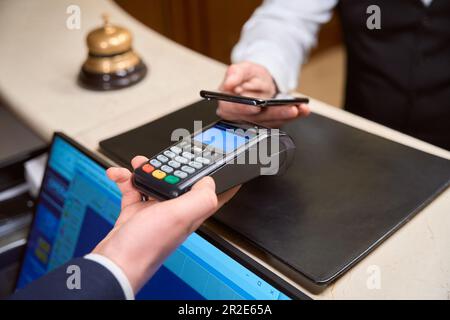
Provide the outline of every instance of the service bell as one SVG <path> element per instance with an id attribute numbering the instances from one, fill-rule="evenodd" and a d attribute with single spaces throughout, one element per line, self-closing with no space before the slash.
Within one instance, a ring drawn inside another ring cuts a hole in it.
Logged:
<path id="1" fill-rule="evenodd" d="M 147 68 L 141 58 L 136 54 L 132 48 L 132 35 L 127 29 L 113 25 L 109 21 L 108 16 L 104 14 L 104 26 L 90 32 L 87 37 L 88 57 L 83 65 L 79 74 L 79 83 L 84 87 L 95 90 L 113 90 L 127 87 L 137 83 L 143 79 L 147 73 Z"/>

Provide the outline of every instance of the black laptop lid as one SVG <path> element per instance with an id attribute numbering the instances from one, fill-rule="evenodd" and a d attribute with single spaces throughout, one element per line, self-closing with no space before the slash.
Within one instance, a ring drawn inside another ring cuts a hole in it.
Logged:
<path id="1" fill-rule="evenodd" d="M 282 128 L 292 136 L 297 146 L 294 163 L 283 177 L 261 177 L 244 185 L 235 198 L 214 216 L 217 220 L 280 260 L 317 286 L 327 285 L 352 266 L 405 223 L 448 186 L 450 178 L 450 161 L 430 155 L 315 114 L 294 122 Z M 204 126 L 215 119 L 215 103 L 202 101 L 141 127 L 102 142 L 101 147 L 107 154 L 123 164 L 129 164 L 130 159 L 137 154 L 152 156 L 168 145 L 173 129 L 183 127 L 192 130 L 194 120 L 204 120 Z"/>

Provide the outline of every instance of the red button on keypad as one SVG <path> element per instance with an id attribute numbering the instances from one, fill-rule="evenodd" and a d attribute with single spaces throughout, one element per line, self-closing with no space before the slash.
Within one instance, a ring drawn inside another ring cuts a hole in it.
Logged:
<path id="1" fill-rule="evenodd" d="M 145 164 L 142 168 L 143 171 L 147 173 L 150 173 L 154 171 L 155 169 L 154 167 L 149 164 Z"/>

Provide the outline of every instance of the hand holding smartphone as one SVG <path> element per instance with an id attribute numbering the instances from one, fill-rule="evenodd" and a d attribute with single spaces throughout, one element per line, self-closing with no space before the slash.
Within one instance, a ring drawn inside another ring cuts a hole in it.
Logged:
<path id="1" fill-rule="evenodd" d="M 289 105 L 306 104 L 310 103 L 308 98 L 301 98 L 287 97 L 283 96 L 282 98 L 274 99 L 262 99 L 250 97 L 235 95 L 228 94 L 217 92 L 202 90 L 200 92 L 200 96 L 208 100 L 216 100 L 229 102 L 242 104 L 255 106 L 260 107 L 276 107 Z"/>

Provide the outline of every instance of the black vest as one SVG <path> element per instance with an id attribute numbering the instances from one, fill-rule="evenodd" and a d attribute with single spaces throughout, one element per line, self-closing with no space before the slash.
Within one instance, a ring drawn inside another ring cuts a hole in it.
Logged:
<path id="1" fill-rule="evenodd" d="M 341 0 L 339 5 L 348 55 L 347 66 L 346 109 L 354 113 L 444 148 L 450 150 L 450 0 L 434 0 L 428 8 L 419 0 Z M 381 29 L 370 30 L 367 26 L 367 20 L 371 14 L 366 12 L 369 5 L 377 5 L 381 10 Z"/>

